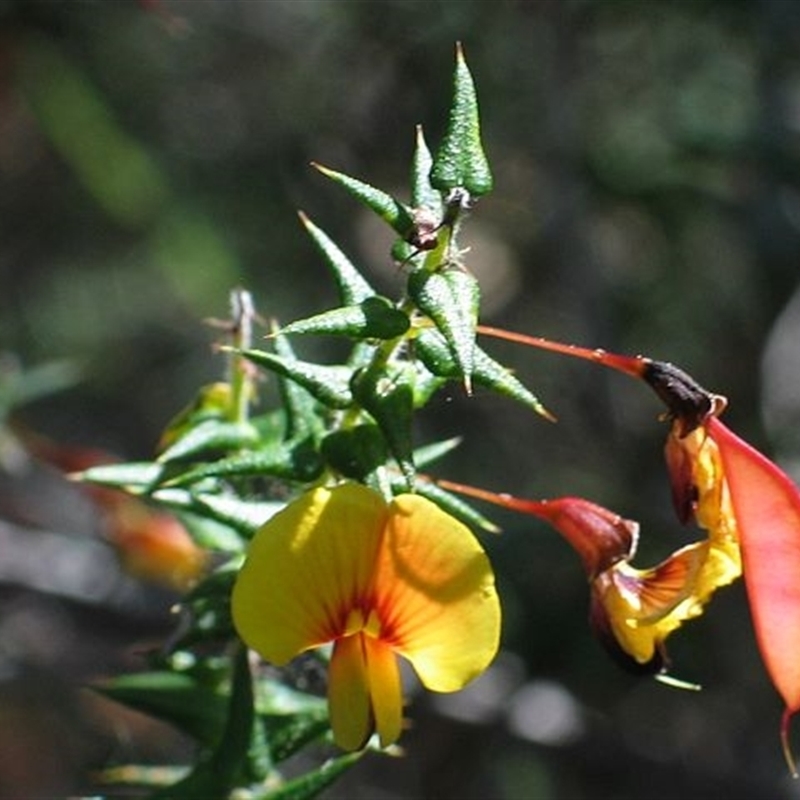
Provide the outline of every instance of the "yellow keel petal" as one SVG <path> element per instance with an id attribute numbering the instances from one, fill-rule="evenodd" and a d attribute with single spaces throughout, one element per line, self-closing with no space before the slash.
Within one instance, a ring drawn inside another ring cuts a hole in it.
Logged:
<path id="1" fill-rule="evenodd" d="M 336 641 L 330 663 L 328 678 L 328 696 L 330 720 L 335 742 L 341 748 L 348 751 L 355 751 L 364 747 L 374 729 L 367 672 L 367 667 L 362 633 L 357 633 L 342 638 Z"/>
<path id="2" fill-rule="evenodd" d="M 402 689 L 397 658 L 391 647 L 378 639 L 363 635 L 365 650 L 370 694 L 375 725 L 380 738 L 381 747 L 386 747 L 392 744 L 399 738 L 402 728 Z"/>

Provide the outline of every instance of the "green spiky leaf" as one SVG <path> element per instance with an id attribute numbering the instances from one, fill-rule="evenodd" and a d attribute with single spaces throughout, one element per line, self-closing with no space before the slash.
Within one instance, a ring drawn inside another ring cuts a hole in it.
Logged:
<path id="1" fill-rule="evenodd" d="M 75 479 L 113 488 L 121 489 L 133 494 L 140 494 L 148 492 L 158 486 L 173 470 L 164 465 L 151 462 L 131 462 L 127 463 L 100 465 L 92 467 L 74 475 Z"/>
<path id="2" fill-rule="evenodd" d="M 158 792 L 153 796 L 159 800 L 197 800 L 202 797 L 227 798 L 232 790 L 243 783 L 248 784 L 265 779 L 270 767 L 270 760 L 262 728 L 255 715 L 252 684 L 246 650 L 241 646 L 234 660 L 231 692 L 227 708 L 227 716 L 223 730 L 214 748 L 201 759 L 193 771 L 181 781 Z"/>
<path id="3" fill-rule="evenodd" d="M 285 335 L 298 334 L 321 334 L 346 336 L 357 339 L 373 339 L 388 340 L 402 335 L 408 330 L 410 323 L 408 316 L 397 308 L 388 299 L 378 296 L 373 296 L 365 299 L 356 305 L 346 306 L 318 314 L 306 319 L 297 321 L 283 327 L 280 332 Z"/>
<path id="4" fill-rule="evenodd" d="M 431 319 L 444 337 L 467 391 L 471 392 L 471 379 L 474 366 L 475 340 L 479 299 L 479 289 L 477 281 L 470 273 L 458 268 L 448 268 L 438 272 L 430 272 L 424 269 L 418 269 L 411 273 L 408 280 L 409 296 L 421 311 Z"/>
<path id="5" fill-rule="evenodd" d="M 194 676 L 185 673 L 163 670 L 118 676 L 102 685 L 94 687 L 96 691 L 114 700 L 170 723 L 208 746 L 217 742 L 223 729 L 226 717 L 226 700 L 223 695 L 199 682 Z"/>
<path id="6" fill-rule="evenodd" d="M 323 465 L 315 446 L 310 440 L 306 439 L 297 442 L 286 442 L 252 451 L 237 454 L 195 467 L 171 479 L 167 485 L 174 486 L 184 486 L 196 483 L 208 478 L 228 478 L 249 477 L 266 475 L 303 482 L 313 481 L 320 475 Z"/>
<path id="7" fill-rule="evenodd" d="M 301 221 L 319 250 L 332 270 L 338 285 L 342 305 L 354 305 L 376 294 L 361 273 L 327 234 L 312 222 L 303 212 L 299 212 Z"/>
<path id="8" fill-rule="evenodd" d="M 474 83 L 460 44 L 457 48 L 453 96 L 446 134 L 436 154 L 431 172 L 431 185 L 445 193 L 457 188 L 464 188 L 475 198 L 492 191 L 493 177 L 482 146 L 478 103 Z"/>
<path id="9" fill-rule="evenodd" d="M 272 442 L 284 439 L 301 440 L 308 437 L 319 438 L 324 432 L 323 422 L 318 412 L 318 403 L 313 394 L 300 384 L 279 374 L 279 389 L 284 417 L 281 435 L 272 436 Z M 296 357 L 288 338 L 276 332 L 273 341 L 276 354 L 288 362 L 296 361 Z"/>
<path id="10" fill-rule="evenodd" d="M 173 487 L 155 490 L 152 495 L 152 499 L 160 504 L 173 510 L 194 513 L 207 520 L 216 522 L 230 530 L 228 536 L 220 532 L 219 541 L 214 549 L 233 552 L 239 549 L 236 545 L 233 532 L 249 537 L 272 516 L 283 507 L 285 503 L 244 499 L 228 494 L 219 494 L 207 492 L 200 492 L 183 488 Z"/>
<path id="11" fill-rule="evenodd" d="M 476 345 L 474 351 L 473 382 L 522 403 L 545 418 L 553 420 L 553 416 L 542 404 L 539 399 L 524 386 L 509 370 L 486 353 L 483 349 Z M 461 377 L 461 373 L 444 338 L 437 330 L 428 329 L 420 332 L 415 341 L 415 353 L 429 371 L 435 375 L 447 378 L 456 379 Z"/>
<path id="12" fill-rule="evenodd" d="M 368 184 L 313 162 L 312 165 L 324 175 L 328 177 L 347 190 L 351 195 L 378 215 L 396 231 L 402 238 L 406 238 L 413 230 L 413 220 L 408 208 L 402 203 L 390 195 Z"/>
<path id="13" fill-rule="evenodd" d="M 453 437 L 448 439 L 432 443 L 415 449 L 414 454 L 414 459 L 415 463 L 418 467 L 422 467 L 442 458 L 457 448 L 462 443 L 462 437 Z"/>
<path id="14" fill-rule="evenodd" d="M 388 454 L 386 441 L 377 425 L 362 424 L 353 427 L 332 432 L 322 441 L 322 453 L 329 465 L 344 476 L 361 481 L 381 465 L 385 464 Z"/>
<path id="15" fill-rule="evenodd" d="M 215 419 L 208 419 L 190 428 L 168 448 L 161 453 L 158 459 L 160 463 L 168 463 L 196 458 L 202 455 L 237 450 L 255 445 L 259 440 L 259 433 L 250 423 L 231 422 Z"/>
<path id="16" fill-rule="evenodd" d="M 411 190 L 412 206 L 416 209 L 428 209 L 441 215 L 442 211 L 442 200 L 440 192 L 432 185 L 430 176 L 433 165 L 433 157 L 425 139 L 422 126 L 417 126 L 415 148 L 412 164 L 411 179 Z"/>
<path id="17" fill-rule="evenodd" d="M 352 395 L 349 388 L 350 369 L 343 366 L 320 365 L 291 358 L 287 358 L 265 351 L 249 349 L 240 352 L 244 357 L 261 367 L 274 372 L 299 385 L 320 402 L 332 408 L 344 409 L 352 406 Z"/>
<path id="18" fill-rule="evenodd" d="M 411 365 L 395 364 L 390 371 L 365 369 L 354 374 L 352 382 L 353 394 L 359 404 L 374 418 L 385 438 L 390 451 L 397 462 L 406 480 L 408 489 L 413 488 L 414 470 L 411 429 L 414 397 L 413 387 L 414 371 Z"/>
<path id="19" fill-rule="evenodd" d="M 348 753 L 326 761 L 322 766 L 289 781 L 280 787 L 258 794 L 252 795 L 252 800 L 310 800 L 318 795 L 361 759 L 364 751 L 359 751 L 354 753 Z"/>
<path id="20" fill-rule="evenodd" d="M 328 710 L 324 705 L 300 713 L 290 714 L 276 714 L 262 715 L 261 720 L 264 725 L 273 761 L 278 763 L 292 756 L 306 745 L 327 733 L 330 729 Z"/>

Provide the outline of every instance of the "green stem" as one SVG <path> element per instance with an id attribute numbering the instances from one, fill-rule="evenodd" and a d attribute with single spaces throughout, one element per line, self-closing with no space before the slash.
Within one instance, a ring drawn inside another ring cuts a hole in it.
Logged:
<path id="1" fill-rule="evenodd" d="M 236 288 L 230 294 L 232 345 L 234 351 L 230 363 L 230 381 L 232 392 L 232 399 L 230 413 L 233 422 L 246 423 L 249 416 L 249 405 L 252 394 L 252 365 L 239 353 L 250 348 L 252 344 L 252 323 L 255 316 L 254 306 L 251 294 L 244 289 Z"/>

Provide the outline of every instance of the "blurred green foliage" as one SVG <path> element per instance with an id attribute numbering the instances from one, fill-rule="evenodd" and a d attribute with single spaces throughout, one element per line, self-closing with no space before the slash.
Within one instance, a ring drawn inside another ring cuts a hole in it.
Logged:
<path id="1" fill-rule="evenodd" d="M 263 315 L 287 322 L 333 306 L 336 288 L 320 278 L 319 258 L 296 219 L 296 207 L 318 220 L 390 297 L 404 279 L 388 255 L 392 234 L 375 227 L 307 165 L 313 159 L 382 186 L 405 186 L 416 121 L 434 121 L 448 93 L 453 41 L 464 41 L 480 92 L 483 136 L 496 186 L 465 235 L 484 301 L 484 322 L 577 343 L 672 360 L 732 401 L 727 418 L 751 441 L 788 459 L 798 459 L 798 440 L 773 425 L 760 358 L 799 281 L 800 221 L 800 5 L 792 0 L 593 0 L 418 3 L 405 1 L 267 0 L 24 2 L 0 2 L 2 85 L 0 99 L 0 348 L 30 367 L 62 358 L 81 365 L 82 383 L 18 411 L 25 424 L 58 440 L 110 447 L 126 458 L 149 458 L 163 424 L 218 372 L 203 318 L 224 316 L 230 288 L 247 286 Z M 357 766 L 346 796 L 556 798 L 793 797 L 773 730 L 779 705 L 758 662 L 740 589 L 727 590 L 670 648 L 680 675 L 706 686 L 699 696 L 634 681 L 607 662 L 584 626 L 586 590 L 573 555 L 545 528 L 504 516 L 505 533 L 490 544 L 504 597 L 506 661 L 491 684 L 458 707 L 422 704 L 403 760 Z M 579 493 L 639 520 L 666 553 L 682 535 L 671 518 L 652 398 L 615 375 L 493 342 L 485 348 L 536 390 L 561 421 L 553 426 L 478 389 L 472 400 L 455 390 L 426 411 L 422 441 L 468 432 L 461 448 L 438 468 L 451 478 L 529 497 Z M 42 719 L 75 720 L 74 694 L 42 689 L 70 649 L 69 673 L 92 678 L 114 659 L 98 658 L 81 606 L 57 603 L 35 618 L 69 632 L 55 653 L 15 634 L 23 582 L 2 570 L 6 611 L 0 617 L 3 729 L 24 730 L 32 745 L 21 758 L 8 734 L 0 736 L 0 797 L 72 792 L 85 766 L 103 763 L 110 750 L 126 749 L 83 712 L 69 748 Z M 510 709 L 531 697 L 533 718 L 562 720 L 565 707 L 521 691 L 555 680 L 579 706 L 582 724 L 563 739 L 515 722 Z M 142 619 L 116 621 L 116 646 L 140 640 Z M 34 500 L 58 526 L 64 506 L 37 492 Z M 303 341 L 305 352 L 321 357 L 338 345 Z M 784 386 L 797 387 L 798 376 L 769 361 Z M 796 351 L 798 327 L 782 325 L 784 344 Z M 151 752 L 135 742 L 126 756 Z"/>

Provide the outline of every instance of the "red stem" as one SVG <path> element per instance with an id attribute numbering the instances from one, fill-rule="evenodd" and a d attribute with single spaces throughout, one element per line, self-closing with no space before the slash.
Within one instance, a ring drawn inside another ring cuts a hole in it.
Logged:
<path id="1" fill-rule="evenodd" d="M 536 337 L 479 324 L 476 329 L 478 333 L 496 338 L 502 339 L 598 363 L 633 377 L 642 379 L 649 360 L 641 356 L 626 356 L 610 353 L 600 348 L 593 349 L 556 342 L 540 337 Z"/>

